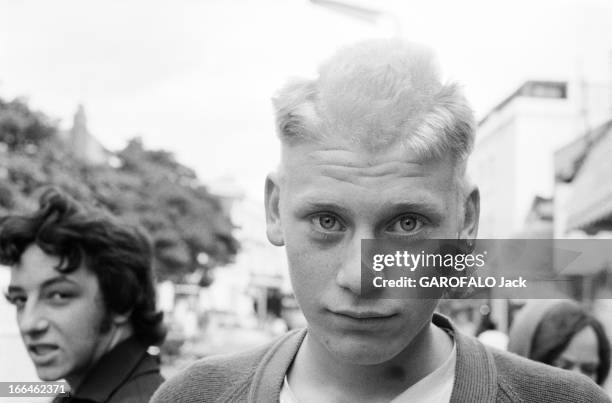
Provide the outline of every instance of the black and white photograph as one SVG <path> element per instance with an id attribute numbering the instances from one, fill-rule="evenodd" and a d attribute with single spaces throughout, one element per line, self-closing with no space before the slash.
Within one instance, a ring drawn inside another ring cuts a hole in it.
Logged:
<path id="1" fill-rule="evenodd" d="M 612 402 L 611 348 L 612 326 L 612 3 L 608 0 L 423 1 L 381 0 L 126 0 L 0 0 L 0 290 L 0 403 L 189 403 L 194 402 L 315 403 L 503 403 Z"/>

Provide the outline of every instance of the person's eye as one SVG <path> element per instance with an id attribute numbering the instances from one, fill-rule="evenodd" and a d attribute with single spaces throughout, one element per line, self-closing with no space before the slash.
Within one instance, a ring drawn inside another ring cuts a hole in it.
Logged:
<path id="1" fill-rule="evenodd" d="M 419 215 L 413 214 L 406 214 L 396 219 L 387 227 L 386 231 L 392 234 L 397 234 L 401 235 L 408 234 L 412 234 L 417 232 L 421 230 L 426 223 L 425 219 Z"/>
<path id="2" fill-rule="evenodd" d="M 13 305 L 18 309 L 20 309 L 24 307 L 27 300 L 25 296 L 17 295 L 11 295 L 5 294 L 5 297 L 8 302 Z"/>
<path id="3" fill-rule="evenodd" d="M 58 304 L 64 303 L 70 299 L 71 298 L 71 294 L 65 292 L 57 291 L 50 291 L 46 296 L 47 299 L 54 303 L 60 303 Z"/>
<path id="4" fill-rule="evenodd" d="M 345 230 L 345 227 L 335 215 L 328 213 L 321 213 L 319 214 L 315 214 L 310 217 L 311 222 L 316 230 L 323 232 L 340 232 Z"/>

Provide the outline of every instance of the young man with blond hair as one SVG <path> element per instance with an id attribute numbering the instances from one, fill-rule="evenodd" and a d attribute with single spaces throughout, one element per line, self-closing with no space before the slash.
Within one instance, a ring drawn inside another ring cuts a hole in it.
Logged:
<path id="1" fill-rule="evenodd" d="M 478 232 L 479 192 L 465 177 L 466 163 L 474 142 L 474 123 L 471 109 L 456 84 L 443 84 L 430 50 L 397 40 L 374 40 L 344 48 L 320 67 L 318 79 L 294 81 L 282 89 L 274 101 L 282 153 L 279 169 L 267 177 L 265 192 L 268 238 L 272 244 L 286 247 L 290 276 L 297 300 L 308 322 L 307 329 L 291 332 L 269 345 L 244 353 L 202 359 L 162 386 L 153 398 L 154 402 L 238 401 L 261 402 L 517 402 L 608 401 L 600 389 L 587 379 L 503 353 L 489 351 L 477 341 L 458 332 L 448 319 L 434 313 L 438 299 L 390 298 L 386 289 L 371 287 L 361 281 L 361 239 L 403 240 L 450 239 L 474 240 Z"/>

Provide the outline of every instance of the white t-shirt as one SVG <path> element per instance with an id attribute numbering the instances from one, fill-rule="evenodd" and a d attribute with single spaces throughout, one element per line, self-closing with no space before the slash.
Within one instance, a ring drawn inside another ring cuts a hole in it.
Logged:
<path id="1" fill-rule="evenodd" d="M 450 402 L 452 392 L 455 378 L 456 356 L 456 346 L 454 342 L 453 348 L 449 356 L 442 365 L 403 392 L 392 400 L 391 403 L 445 403 Z M 298 399 L 295 397 L 285 376 L 279 399 L 279 403 L 299 403 Z"/>

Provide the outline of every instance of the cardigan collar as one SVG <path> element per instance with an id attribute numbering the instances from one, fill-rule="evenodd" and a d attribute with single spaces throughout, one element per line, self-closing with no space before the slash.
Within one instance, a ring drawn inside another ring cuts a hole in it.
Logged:
<path id="1" fill-rule="evenodd" d="M 450 402 L 489 402 L 495 400 L 497 389 L 497 378 L 496 367 L 492 355 L 479 342 L 456 331 L 450 320 L 440 314 L 434 314 L 432 320 L 433 324 L 448 332 L 455 340 L 457 351 L 457 357 L 455 373 L 455 381 Z M 279 339 L 266 353 L 255 371 L 248 397 L 248 402 L 277 402 L 285 375 L 294 359 L 307 331 L 306 329 L 291 331 Z"/>

